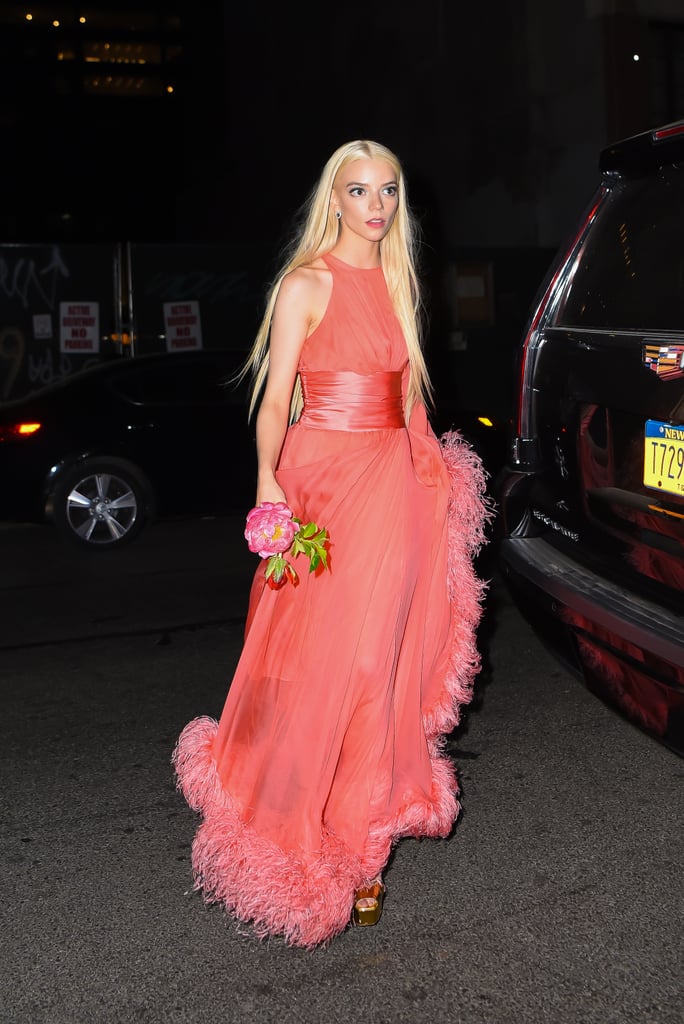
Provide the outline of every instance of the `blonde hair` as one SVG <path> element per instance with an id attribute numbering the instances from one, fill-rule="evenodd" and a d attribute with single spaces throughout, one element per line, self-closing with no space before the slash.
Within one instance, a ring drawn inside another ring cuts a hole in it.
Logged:
<path id="1" fill-rule="evenodd" d="M 284 277 L 295 269 L 309 264 L 332 250 L 337 241 L 340 228 L 331 203 L 331 195 L 340 173 L 347 164 L 360 159 L 384 160 L 392 166 L 398 185 L 398 206 L 392 226 L 380 244 L 381 263 L 392 302 L 407 344 L 410 372 L 405 412 L 407 417 L 416 401 L 430 402 L 432 389 L 421 345 L 421 301 L 416 269 L 418 241 L 418 229 L 407 203 L 405 181 L 400 161 L 389 149 L 373 141 L 356 140 L 339 147 L 325 164 L 319 180 L 302 209 L 301 226 L 287 250 L 285 260 L 269 291 L 265 313 L 251 350 L 239 378 L 251 372 L 253 379 L 249 412 L 251 417 L 268 374 L 270 329 L 278 293 Z M 291 401 L 291 420 L 297 419 L 302 407 L 301 385 L 297 377 Z"/>

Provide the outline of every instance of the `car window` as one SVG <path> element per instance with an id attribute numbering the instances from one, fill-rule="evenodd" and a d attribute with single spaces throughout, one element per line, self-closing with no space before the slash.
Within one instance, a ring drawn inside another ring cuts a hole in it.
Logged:
<path id="1" fill-rule="evenodd" d="M 222 403 L 230 401 L 235 389 L 228 383 L 229 373 L 213 362 L 189 363 L 171 356 L 168 363 L 134 367 L 119 376 L 114 385 L 115 390 L 132 402 L 146 404 L 173 404 Z"/>
<path id="2" fill-rule="evenodd" d="M 628 181 L 616 188 L 604 203 L 586 238 L 579 263 L 561 301 L 554 321 L 558 326 L 641 331 L 663 330 L 684 332 L 684 168 L 671 167 L 662 169 L 659 175 Z"/>

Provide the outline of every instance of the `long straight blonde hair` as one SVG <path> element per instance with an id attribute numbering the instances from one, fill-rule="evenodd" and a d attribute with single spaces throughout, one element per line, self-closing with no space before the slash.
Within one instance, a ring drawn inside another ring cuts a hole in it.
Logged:
<path id="1" fill-rule="evenodd" d="M 284 277 L 296 268 L 307 265 L 332 250 L 338 239 L 340 228 L 331 203 L 332 192 L 341 171 L 348 163 L 361 159 L 384 160 L 392 166 L 398 185 L 398 206 L 392 226 L 380 244 L 381 263 L 392 302 L 407 345 L 410 371 L 405 413 L 407 417 L 416 401 L 430 402 L 432 389 L 421 345 L 421 299 L 416 269 L 418 242 L 417 225 L 407 203 L 405 179 L 401 165 L 395 154 L 381 144 L 366 140 L 356 140 L 339 147 L 328 160 L 316 185 L 302 208 L 300 227 L 286 251 L 285 259 L 269 291 L 265 313 L 251 350 L 240 375 L 240 380 L 250 372 L 253 378 L 249 411 L 251 417 L 267 377 L 269 362 L 269 337 L 277 296 Z M 291 420 L 297 419 L 302 407 L 301 385 L 297 377 L 291 401 Z"/>

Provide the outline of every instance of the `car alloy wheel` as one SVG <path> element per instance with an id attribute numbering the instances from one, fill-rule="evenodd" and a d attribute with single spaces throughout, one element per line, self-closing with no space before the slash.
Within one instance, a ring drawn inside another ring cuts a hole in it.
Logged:
<path id="1" fill-rule="evenodd" d="M 55 524 L 61 532 L 72 540 L 91 547 L 104 548 L 119 545 L 133 538 L 142 527 L 145 515 L 145 493 L 143 484 L 133 469 L 103 460 L 92 459 L 75 468 L 62 482 L 55 495 L 54 510 Z"/>

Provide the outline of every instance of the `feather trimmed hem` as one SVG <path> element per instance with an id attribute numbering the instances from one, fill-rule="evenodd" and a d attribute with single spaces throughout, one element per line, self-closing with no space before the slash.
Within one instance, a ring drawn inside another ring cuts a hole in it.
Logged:
<path id="1" fill-rule="evenodd" d="M 183 729 L 172 758 L 179 787 L 190 807 L 204 817 L 192 845 L 193 888 L 210 904 L 219 902 L 239 920 L 251 924 L 258 938 L 281 934 L 288 944 L 310 949 L 327 943 L 349 925 L 355 891 L 382 872 L 394 843 L 401 837 L 446 837 L 459 811 L 454 766 L 434 747 L 432 799 L 408 800 L 389 820 L 371 825 L 363 857 L 358 858 L 338 836 L 323 828 L 318 856 L 307 860 L 259 835 L 241 816 L 220 782 L 212 751 L 218 723 L 206 715 L 192 721 Z"/>
<path id="2" fill-rule="evenodd" d="M 204 819 L 197 832 L 192 846 L 192 864 L 196 890 L 201 890 L 206 903 L 220 902 L 242 922 L 251 923 L 258 938 L 281 933 L 289 944 L 309 948 L 325 943 L 347 925 L 360 868 L 358 862 L 340 840 L 330 833 L 322 834 L 320 854 L 315 861 L 307 863 L 294 853 L 283 850 L 242 820 L 230 797 L 222 788 L 212 753 L 213 744 L 218 726 L 214 718 L 200 717 L 187 724 L 180 737 L 173 758 L 179 787 L 191 808 L 202 814 Z"/>

